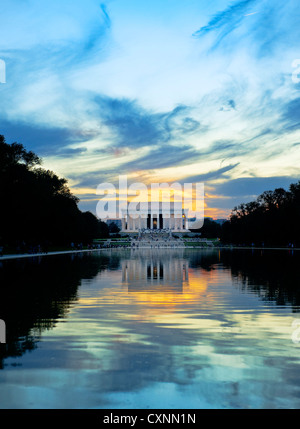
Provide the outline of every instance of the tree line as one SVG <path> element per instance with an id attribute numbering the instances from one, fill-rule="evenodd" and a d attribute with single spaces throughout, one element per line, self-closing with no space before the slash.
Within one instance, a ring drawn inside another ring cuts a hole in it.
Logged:
<path id="1" fill-rule="evenodd" d="M 253 243 L 257 245 L 263 245 L 300 246 L 300 182 L 289 185 L 289 191 L 279 187 L 273 191 L 265 191 L 255 200 L 245 204 L 241 204 L 233 209 L 229 220 L 222 225 L 222 241 L 248 245 Z"/>
<path id="2" fill-rule="evenodd" d="M 281 188 L 264 192 L 253 201 L 234 207 L 228 220 L 222 224 L 222 225 L 208 218 L 205 218 L 203 227 L 199 230 L 195 230 L 192 232 L 199 232 L 203 238 L 220 238 L 221 242 L 226 244 L 268 246 L 300 247 L 300 182 L 291 184 L 288 190 Z"/>
<path id="3" fill-rule="evenodd" d="M 229 220 L 222 225 L 221 236 L 222 241 L 229 243 L 251 245 L 269 245 L 273 246 L 278 245 L 286 247 L 300 246 L 300 182 L 291 184 L 288 190 L 282 188 L 278 188 L 272 191 L 265 191 L 255 200 L 248 203 L 243 203 L 233 209 Z"/>
<path id="4" fill-rule="evenodd" d="M 26 150 L 22 144 L 17 143 L 7 144 L 3 135 L 0 135 L 0 196 L 1 200 L 0 213 L 0 245 L 13 246 L 19 246 L 23 243 L 35 245 L 68 245 L 72 242 L 87 244 L 95 238 L 109 237 L 109 232 L 106 223 L 100 221 L 90 211 L 82 212 L 78 207 L 79 199 L 71 193 L 65 178 L 60 178 L 54 172 L 41 168 L 42 160 L 34 152 Z"/>
<path id="5" fill-rule="evenodd" d="M 71 193 L 65 178 L 59 178 L 54 172 L 41 168 L 42 160 L 34 152 L 26 150 L 22 144 L 18 143 L 7 144 L 3 135 L 0 135 L 0 246 L 18 246 L 22 243 L 39 244 L 68 245 L 72 242 L 89 243 L 96 238 L 105 238 L 109 236 L 110 231 L 108 226 L 89 211 L 83 213 L 78 207 L 79 199 Z M 278 188 L 273 191 L 266 191 L 253 201 L 241 204 L 233 209 L 228 220 L 221 225 L 210 219 L 205 219 L 203 227 L 198 231 L 202 237 L 211 238 L 220 238 L 222 242 L 243 245 L 261 245 L 300 246 L 300 182 L 291 184 L 288 191 Z"/>

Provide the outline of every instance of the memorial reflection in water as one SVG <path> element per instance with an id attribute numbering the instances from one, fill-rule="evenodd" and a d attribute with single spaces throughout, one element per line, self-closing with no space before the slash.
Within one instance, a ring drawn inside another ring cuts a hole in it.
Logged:
<path id="1" fill-rule="evenodd" d="M 297 279 L 300 261 L 300 252 L 220 249 L 144 249 L 109 249 L 97 252 L 2 261 L 0 265 L 0 284 L 4 285 L 0 302 L 0 318 L 5 320 L 7 329 L 6 344 L 0 344 L 0 408 L 73 408 L 138 409 L 265 408 L 300 408 L 300 345 L 297 331 L 300 312 L 300 294 Z"/>
<path id="2" fill-rule="evenodd" d="M 188 260 L 183 257 L 184 253 L 184 249 L 176 249 L 167 252 L 162 249 L 141 249 L 137 250 L 132 250 L 130 256 L 122 261 L 122 283 L 128 285 L 128 292 L 134 292 L 151 290 L 159 292 L 169 290 L 173 292 L 182 293 L 185 286 L 188 286 L 189 279 L 188 270 Z"/>

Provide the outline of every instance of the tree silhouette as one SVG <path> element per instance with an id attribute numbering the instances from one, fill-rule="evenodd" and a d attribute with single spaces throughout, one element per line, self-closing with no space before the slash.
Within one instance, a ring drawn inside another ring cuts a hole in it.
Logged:
<path id="1" fill-rule="evenodd" d="M 79 199 L 71 193 L 65 178 L 59 178 L 54 172 L 41 168 L 42 161 L 33 151 L 27 151 L 20 143 L 6 144 L 4 136 L 0 135 L 0 196 L 1 200 L 0 221 L 0 240 L 7 245 L 20 245 L 24 242 L 31 245 L 42 245 L 50 242 L 54 244 L 68 244 L 72 241 L 88 242 L 94 238 L 109 236 L 106 224 L 100 221 L 90 212 L 82 213 L 78 207 Z"/>
<path id="2" fill-rule="evenodd" d="M 278 188 L 273 191 L 265 191 L 254 201 L 245 204 L 241 204 L 233 209 L 229 220 L 222 225 L 221 241 L 241 244 L 278 245 L 291 246 L 300 245 L 300 229 L 299 225 L 300 211 L 300 181 L 295 184 L 291 184 L 288 191 L 282 188 Z"/>

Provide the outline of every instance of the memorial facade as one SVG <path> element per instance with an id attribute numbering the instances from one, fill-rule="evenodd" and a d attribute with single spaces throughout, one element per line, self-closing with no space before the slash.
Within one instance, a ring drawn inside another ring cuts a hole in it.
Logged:
<path id="1" fill-rule="evenodd" d="M 122 260 L 122 283 L 128 285 L 128 292 L 139 292 L 148 290 L 152 292 L 173 292 L 182 293 L 184 286 L 189 286 L 188 262 L 184 257 L 184 249 L 177 249 L 171 252 L 166 252 L 156 249 L 140 249 L 139 252 L 132 250 L 129 258 Z"/>
<path id="2" fill-rule="evenodd" d="M 182 206 L 175 205 L 172 202 L 167 210 L 160 202 L 154 207 L 149 203 L 147 207 L 135 212 L 133 215 L 128 208 L 122 211 L 122 233 L 136 233 L 145 230 L 151 230 L 155 231 L 162 230 L 169 230 L 173 232 L 189 232 L 188 227 L 188 210 L 183 209 Z"/>

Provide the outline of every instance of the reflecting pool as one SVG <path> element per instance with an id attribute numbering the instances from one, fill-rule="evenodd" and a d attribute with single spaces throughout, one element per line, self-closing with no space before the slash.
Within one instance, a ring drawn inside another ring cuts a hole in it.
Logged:
<path id="1" fill-rule="evenodd" d="M 123 249 L 76 254 L 0 261 L 0 284 L 1 289 L 0 318 L 6 322 L 6 344 L 0 344 L 0 408 L 58 408 L 147 409 L 256 408 L 300 408 L 300 295 L 299 274 L 300 252 L 284 251 L 193 249 L 151 249 L 129 250 Z"/>

